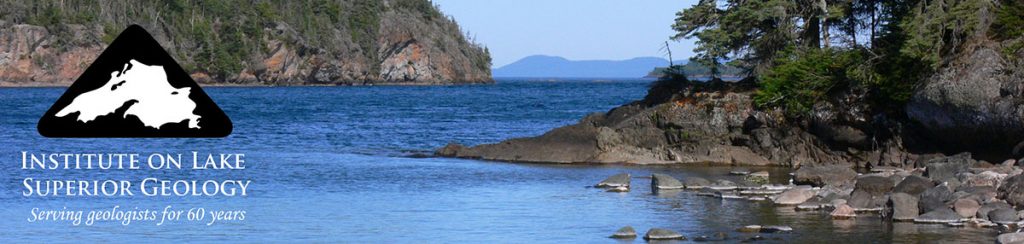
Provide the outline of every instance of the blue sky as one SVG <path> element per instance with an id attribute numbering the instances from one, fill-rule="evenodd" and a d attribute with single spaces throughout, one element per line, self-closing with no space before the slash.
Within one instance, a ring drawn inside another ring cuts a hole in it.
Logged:
<path id="1" fill-rule="evenodd" d="M 571 60 L 622 60 L 636 57 L 663 56 L 659 49 L 668 38 L 674 34 L 670 27 L 678 11 L 695 4 L 695 0 L 487 0 L 433 0 L 445 14 L 453 16 L 463 29 L 489 48 L 493 59 L 493 67 L 497 68 L 527 56 L 539 54 L 561 56 Z M 678 42 L 670 42 L 675 60 L 685 59 L 692 56 L 693 40 L 686 40 Z"/>

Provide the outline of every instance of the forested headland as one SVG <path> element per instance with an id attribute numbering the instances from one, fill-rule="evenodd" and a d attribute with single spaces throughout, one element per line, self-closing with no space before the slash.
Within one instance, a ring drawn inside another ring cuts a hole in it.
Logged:
<path id="1" fill-rule="evenodd" d="M 127 25 L 137 24 L 148 30 L 197 80 L 206 83 L 289 85 L 299 84 L 434 83 L 490 82 L 490 57 L 486 48 L 472 40 L 450 17 L 443 14 L 428 0 L 355 1 L 343 0 L 288 1 L 270 0 L 229 0 L 95 1 L 60 0 L 24 1 L 5 1 L 0 8 L 0 55 L 0 80 L 6 84 L 32 84 L 53 85 L 68 84 Z"/>

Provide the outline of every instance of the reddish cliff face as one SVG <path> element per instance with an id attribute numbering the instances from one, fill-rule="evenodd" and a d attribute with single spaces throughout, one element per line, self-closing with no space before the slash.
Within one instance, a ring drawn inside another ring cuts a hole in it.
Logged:
<path id="1" fill-rule="evenodd" d="M 74 44 L 62 50 L 54 47 L 56 40 L 47 29 L 37 26 L 18 24 L 14 25 L 3 23 L 3 27 L 0 31 L 0 85 L 11 86 L 61 86 L 70 85 L 77 77 L 99 54 L 105 45 L 99 41 L 103 28 L 90 28 L 79 25 L 70 25 L 66 27 L 72 34 L 72 40 L 63 40 Z"/>
<path id="2" fill-rule="evenodd" d="M 455 21 L 442 17 L 431 17 L 406 9 L 385 6 L 377 16 L 376 37 L 367 39 L 370 43 L 361 43 L 345 25 L 324 26 L 323 33 L 331 33 L 329 40 L 310 40 L 293 26 L 283 21 L 264 26 L 261 37 L 247 37 L 246 42 L 258 43 L 258 47 L 244 52 L 240 71 L 223 74 L 208 73 L 198 60 L 200 55 L 186 33 L 177 33 L 163 23 L 136 23 L 147 29 L 192 75 L 199 83 L 227 85 L 352 85 L 389 84 L 414 85 L 481 83 L 491 83 L 490 58 L 485 48 L 467 41 Z M 68 86 L 107 47 L 104 39 L 117 34 L 100 24 L 59 24 L 47 27 L 0 21 L 0 86 Z"/>

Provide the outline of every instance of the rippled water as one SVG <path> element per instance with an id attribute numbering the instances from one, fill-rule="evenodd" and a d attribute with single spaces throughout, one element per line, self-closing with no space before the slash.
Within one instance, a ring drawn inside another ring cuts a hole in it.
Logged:
<path id="1" fill-rule="evenodd" d="M 671 195 L 653 195 L 648 188 L 649 178 L 634 177 L 632 193 L 610 193 L 587 187 L 614 173 L 627 172 L 639 177 L 658 171 L 680 177 L 696 176 L 740 180 L 726 175 L 732 168 L 515 164 L 453 159 L 404 157 L 413 154 L 426 153 L 451 141 L 467 144 L 492 143 L 506 138 L 535 135 L 558 126 L 572 123 L 587 113 L 605 110 L 644 96 L 646 81 L 579 81 L 547 82 L 500 81 L 497 85 L 463 86 L 377 87 L 205 88 L 235 123 L 234 134 L 222 139 L 44 139 L 35 132 L 36 120 L 65 89 L 61 88 L 0 88 L 0 103 L 5 113 L 0 119 L 0 243 L 19 242 L 109 241 L 122 242 L 189 240 L 198 241 L 294 242 L 299 241 L 368 242 L 616 242 L 605 238 L 621 226 L 631 225 L 641 232 L 653 227 L 671 228 L 691 238 L 725 231 L 734 242 L 751 236 L 734 231 L 737 227 L 752 224 L 793 226 L 796 231 L 784 234 L 762 234 L 773 242 L 991 242 L 996 234 L 990 230 L 948 228 L 940 225 L 886 224 L 875 217 L 836 222 L 819 212 L 797 212 L 763 203 L 702 197 L 687 192 Z M 150 176 L 165 179 L 253 179 L 248 197 L 21 197 L 25 177 L 48 179 L 138 179 Z M 45 171 L 21 169 L 21 152 L 108 152 L 165 153 L 246 153 L 247 169 L 238 171 L 182 171 L 124 170 L 102 171 Z M 151 222 L 136 222 L 126 227 L 112 221 L 86 226 L 72 226 L 66 222 L 27 222 L 31 208 L 102 210 L 113 208 L 161 209 L 169 204 L 176 209 L 247 210 L 245 221 L 206 224 L 185 222 L 157 226 Z M 770 168 L 776 182 L 785 182 L 787 170 Z"/>

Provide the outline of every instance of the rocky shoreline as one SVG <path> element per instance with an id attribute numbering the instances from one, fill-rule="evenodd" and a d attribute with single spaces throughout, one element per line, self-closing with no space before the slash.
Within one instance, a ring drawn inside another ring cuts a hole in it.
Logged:
<path id="1" fill-rule="evenodd" d="M 695 82 L 663 80 L 653 83 L 644 98 L 602 113 L 590 114 L 574 124 L 554 129 L 539 136 L 506 140 L 498 143 L 469 146 L 451 143 L 435 151 L 435 156 L 514 162 L 576 164 L 692 165 L 773 166 L 797 169 L 790 185 L 757 184 L 766 172 L 735 172 L 749 176 L 744 182 L 695 178 L 676 179 L 669 175 L 651 175 L 651 186 L 656 194 L 685 191 L 716 198 L 766 201 L 804 211 L 820 211 L 837 220 L 879 215 L 887 220 L 970 228 L 996 228 L 1004 234 L 998 237 L 1001 243 L 1024 242 L 1024 233 L 1017 233 L 1024 220 L 1024 175 L 1020 163 L 1024 158 L 1024 64 L 1024 52 L 1017 52 L 1012 60 L 999 55 L 1000 43 L 979 42 L 935 73 L 911 94 L 910 101 L 899 109 L 884 110 L 868 98 L 871 91 L 848 88 L 827 95 L 826 100 L 816 102 L 807 114 L 794 118 L 781 109 L 759 107 L 752 101 L 759 88 L 755 80 Z M 611 192 L 629 192 L 629 175 L 616 175 L 597 185 Z M 686 239 L 671 230 L 655 229 L 648 231 L 647 239 Z M 635 236 L 635 230 L 624 227 L 617 236 Z M 763 226 L 748 226 L 740 229 L 759 233 Z"/>
<path id="2" fill-rule="evenodd" d="M 438 156 L 504 161 L 544 163 L 597 163 L 745 165 L 798 167 L 802 165 L 847 164 L 853 167 L 896 166 L 914 165 L 918 161 L 942 155 L 935 150 L 930 154 L 915 154 L 904 139 L 923 141 L 909 129 L 895 133 L 888 128 L 876 128 L 875 124 L 867 122 L 856 127 L 850 125 L 849 121 L 870 121 L 861 111 L 857 104 L 849 102 L 836 106 L 822 104 L 816 114 L 825 118 L 815 121 L 789 121 L 784 116 L 783 111 L 758 109 L 754 105 L 751 97 L 756 91 L 756 85 L 749 81 L 732 82 L 715 81 L 703 84 L 679 87 L 672 84 L 653 84 L 645 98 L 613 109 L 605 113 L 595 113 L 587 116 L 575 124 L 554 129 L 540 136 L 507 140 L 499 143 L 480 145 L 470 147 L 452 143 L 435 151 Z"/>
<path id="3" fill-rule="evenodd" d="M 655 195 L 670 195 L 685 191 L 693 192 L 697 195 L 725 199 L 769 202 L 780 207 L 791 207 L 798 211 L 814 211 L 830 215 L 835 222 L 860 217 L 880 217 L 886 221 L 911 222 L 918 224 L 940 224 L 958 228 L 994 228 L 1001 234 L 998 238 L 999 243 L 1016 243 L 1024 240 L 1024 233 L 1018 232 L 1024 224 L 1024 210 L 1017 211 L 1024 205 L 1024 172 L 1019 161 L 1010 159 L 998 164 L 974 160 L 967 154 L 930 159 L 923 167 L 908 169 L 882 166 L 866 173 L 859 173 L 847 167 L 832 165 L 803 167 L 793 173 L 789 184 L 767 184 L 768 172 L 735 171 L 730 174 L 746 176 L 743 181 L 711 180 L 698 177 L 677 178 L 664 174 L 651 174 L 650 188 Z M 610 192 L 630 192 L 630 174 L 621 173 L 610 177 L 594 185 Z M 794 231 L 790 227 L 750 225 L 736 228 L 740 232 L 770 233 Z M 649 230 L 644 239 L 687 239 L 673 230 L 655 229 Z M 636 238 L 635 231 L 628 225 L 614 234 L 611 238 Z M 724 232 L 714 237 L 697 237 L 703 240 L 729 240 Z"/>
<path id="4" fill-rule="evenodd" d="M 974 159 L 998 162 L 1007 158 L 1020 159 L 1024 154 L 1024 51 L 1005 55 L 1000 53 L 1007 44 L 983 38 L 951 57 L 949 63 L 930 74 L 911 94 L 906 104 L 878 104 L 870 98 L 874 91 L 853 87 L 835 89 L 796 118 L 781 109 L 756 106 L 753 99 L 759 88 L 754 77 L 732 83 L 723 81 L 695 82 L 683 80 L 661 80 L 652 84 L 645 98 L 601 113 L 590 114 L 574 124 L 554 129 L 540 136 L 511 139 L 497 143 L 471 146 L 452 143 L 435 151 L 437 156 L 503 161 L 549 163 L 706 164 L 721 165 L 765 165 L 798 168 L 803 165 L 820 165 L 839 164 L 854 168 L 895 167 L 907 169 L 918 167 L 933 158 L 970 152 Z"/>

